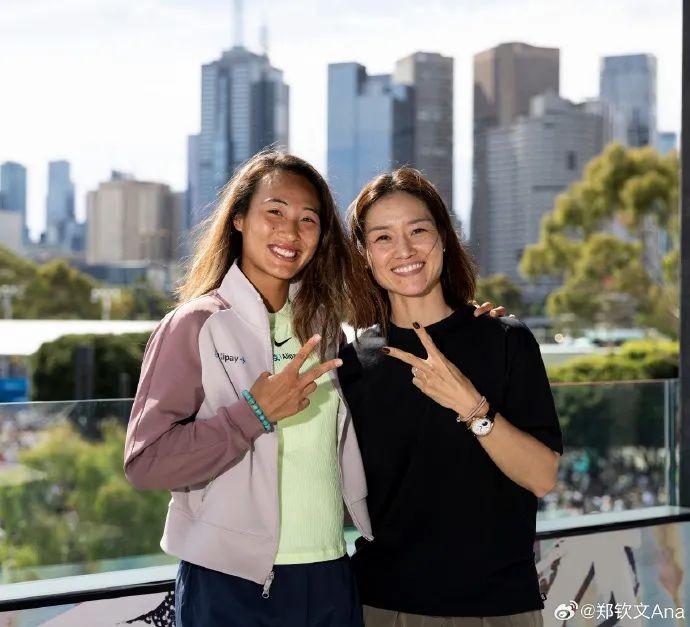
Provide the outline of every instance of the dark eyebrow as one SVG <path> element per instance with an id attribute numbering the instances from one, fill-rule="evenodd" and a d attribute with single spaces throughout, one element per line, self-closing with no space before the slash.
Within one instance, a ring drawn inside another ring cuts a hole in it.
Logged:
<path id="1" fill-rule="evenodd" d="M 263 201 L 263 203 L 271 203 L 269 202 L 284 204 L 282 205 L 288 206 L 288 202 L 282 199 L 276 198 L 268 198 Z M 314 212 L 317 215 L 319 215 L 319 210 L 309 206 L 306 206 L 302 209 Z"/>
<path id="2" fill-rule="evenodd" d="M 430 222 L 434 225 L 434 221 L 430 218 L 418 218 L 408 222 L 407 225 L 412 225 L 417 224 L 423 222 Z M 372 227 L 366 230 L 367 233 L 374 231 L 391 229 L 391 225 L 381 225 L 379 226 Z"/>

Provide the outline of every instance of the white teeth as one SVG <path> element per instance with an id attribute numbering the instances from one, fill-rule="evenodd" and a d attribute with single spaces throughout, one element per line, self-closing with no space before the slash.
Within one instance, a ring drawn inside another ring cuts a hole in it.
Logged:
<path id="1" fill-rule="evenodd" d="M 296 251 L 287 250 L 279 247 L 273 246 L 275 247 L 271 247 L 272 250 L 279 255 L 286 258 L 290 258 L 291 259 L 296 257 L 297 253 Z"/>
<path id="2" fill-rule="evenodd" d="M 416 262 L 418 263 L 411 264 L 391 270 L 396 273 L 401 274 L 411 272 L 420 268 L 423 266 L 423 262 Z"/>

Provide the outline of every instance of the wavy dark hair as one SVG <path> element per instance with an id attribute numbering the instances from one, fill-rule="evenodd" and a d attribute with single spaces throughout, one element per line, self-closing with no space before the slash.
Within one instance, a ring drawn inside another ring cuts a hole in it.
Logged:
<path id="1" fill-rule="evenodd" d="M 445 301 L 453 310 L 473 300 L 476 288 L 477 272 L 475 263 L 454 229 L 448 209 L 434 186 L 419 170 L 409 167 L 402 167 L 393 171 L 378 176 L 365 185 L 349 209 L 349 235 L 352 246 L 358 251 L 359 260 L 357 265 L 366 264 L 365 253 L 366 247 L 364 226 L 367 214 L 372 205 L 384 197 L 397 192 L 404 192 L 421 200 L 429 210 L 437 228 L 444 248 L 442 273 L 440 278 Z M 376 283 L 371 269 L 366 267 L 364 272 L 357 272 L 363 279 L 354 300 L 351 324 L 359 330 L 378 324 L 386 335 L 390 316 L 390 304 L 386 291 Z"/>
<path id="2" fill-rule="evenodd" d="M 252 198 L 262 178 L 277 171 L 284 171 L 303 177 L 313 186 L 319 199 L 320 237 L 314 256 L 296 279 L 301 280 L 300 288 L 292 303 L 294 331 L 302 344 L 317 332 L 324 338 L 320 345 L 322 359 L 328 346 L 340 340 L 342 320 L 351 317 L 350 308 L 353 299 L 352 288 L 358 281 L 354 274 L 351 249 L 327 183 L 315 168 L 301 158 L 281 151 L 267 150 L 257 154 L 240 168 L 220 193 L 219 201 L 211 214 L 201 225 L 197 235 L 193 254 L 185 278 L 177 290 L 178 302 L 185 302 L 218 288 L 234 261 L 242 257 L 242 234 L 233 227 L 234 217 L 246 215 Z"/>

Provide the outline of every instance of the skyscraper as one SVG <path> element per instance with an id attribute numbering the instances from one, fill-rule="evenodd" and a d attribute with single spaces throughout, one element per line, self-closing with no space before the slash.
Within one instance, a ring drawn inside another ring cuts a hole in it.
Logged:
<path id="1" fill-rule="evenodd" d="M 24 227 L 22 221 L 22 216 L 20 212 L 0 209 L 0 246 L 3 246 L 19 254 L 23 252 Z"/>
<path id="2" fill-rule="evenodd" d="M 604 117 L 592 103 L 574 104 L 553 94 L 545 94 L 532 99 L 529 116 L 521 116 L 511 124 L 486 129 L 487 190 L 489 199 L 486 221 L 488 235 L 479 243 L 486 261 L 482 269 L 484 275 L 499 273 L 506 275 L 521 287 L 524 297 L 529 301 L 541 300 L 558 282 L 547 279 L 536 284 L 526 282 L 517 270 L 526 245 L 539 241 L 541 220 L 545 213 L 552 211 L 556 197 L 581 176 L 585 165 L 602 150 L 608 131 Z"/>
<path id="3" fill-rule="evenodd" d="M 27 169 L 22 165 L 15 162 L 5 162 L 0 167 L 0 209 L 17 212 L 21 214 L 21 221 L 23 232 L 22 237 L 25 242 L 28 238 L 27 219 Z"/>
<path id="4" fill-rule="evenodd" d="M 327 161 L 328 179 L 340 211 L 344 212 L 366 182 L 381 172 L 389 170 L 395 162 L 394 137 L 401 115 L 410 105 L 407 88 L 393 82 L 391 75 L 368 75 L 364 66 L 356 63 L 335 63 L 328 66 L 328 148 Z"/>
<path id="5" fill-rule="evenodd" d="M 155 262 L 165 263 L 175 261 L 176 257 L 180 220 L 179 215 L 182 211 L 179 196 L 173 193 L 167 184 L 139 181 L 114 174 L 111 180 L 100 184 L 97 190 L 89 192 L 87 196 L 87 238 L 86 259 L 88 264 L 108 264 L 126 262 L 150 263 Z"/>
<path id="6" fill-rule="evenodd" d="M 71 250 L 71 245 L 67 238 L 73 229 L 71 225 L 75 223 L 74 202 L 74 186 L 70 177 L 70 165 L 68 161 L 61 160 L 49 162 L 48 181 L 48 192 L 46 202 L 46 241 L 49 245 L 63 247 Z"/>
<path id="7" fill-rule="evenodd" d="M 341 211 L 345 211 L 365 183 L 378 174 L 401 165 L 410 165 L 423 171 L 436 186 L 448 207 L 452 211 L 453 131 L 452 93 L 453 89 L 453 60 L 436 53 L 417 52 L 397 62 L 394 74 L 368 75 L 365 67 L 356 63 L 338 63 L 329 65 L 328 92 L 328 178 Z"/>
<path id="8" fill-rule="evenodd" d="M 620 122 L 614 135 L 615 139 L 626 145 L 633 147 L 656 145 L 657 124 L 656 115 L 657 104 L 656 87 L 656 78 L 657 64 L 655 56 L 650 54 L 632 54 L 626 55 L 604 57 L 601 62 L 600 77 L 600 98 L 610 103 L 618 115 Z"/>
<path id="9" fill-rule="evenodd" d="M 471 232 L 470 245 L 482 275 L 486 275 L 490 265 L 489 252 L 490 248 L 486 243 L 490 237 L 489 222 L 490 203 L 488 175 L 487 134 L 489 129 L 511 125 L 520 116 L 528 116 L 530 112 L 530 102 L 533 97 L 546 93 L 559 94 L 559 49 L 537 47 L 522 43 L 504 43 L 496 47 L 474 55 L 473 166 L 473 199 L 471 215 Z"/>
<path id="10" fill-rule="evenodd" d="M 225 185 L 237 167 L 257 152 L 267 147 L 288 147 L 289 87 L 284 83 L 282 71 L 272 66 L 267 56 L 252 53 L 241 45 L 237 45 L 223 53 L 220 59 L 204 65 L 202 71 L 201 124 L 198 149 L 198 193 L 190 209 L 195 223 L 206 216 L 216 199 L 218 191 Z"/>
<path id="11" fill-rule="evenodd" d="M 411 105 L 413 120 L 410 140 L 406 142 L 407 133 L 404 127 L 396 129 L 398 133 L 395 159 L 398 164 L 409 164 L 421 170 L 435 185 L 448 208 L 452 213 L 453 193 L 453 95 L 454 67 L 453 58 L 436 53 L 417 52 L 397 61 L 394 76 L 395 83 L 410 87 L 412 101 Z"/>
<path id="12" fill-rule="evenodd" d="M 185 196 L 185 213 L 182 227 L 185 231 L 188 230 L 199 221 L 195 216 L 194 212 L 199 210 L 201 206 L 199 199 L 199 185 L 200 167 L 199 154 L 200 134 L 188 135 L 187 148 L 187 188 Z"/>

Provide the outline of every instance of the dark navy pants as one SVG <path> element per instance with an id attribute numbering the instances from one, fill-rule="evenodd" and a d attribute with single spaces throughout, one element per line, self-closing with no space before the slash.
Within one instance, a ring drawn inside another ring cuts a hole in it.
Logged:
<path id="1" fill-rule="evenodd" d="M 307 564 L 274 566 L 274 579 L 267 599 L 262 597 L 263 586 L 251 581 L 181 561 L 176 579 L 175 598 L 176 627 L 363 627 L 362 611 L 348 555 L 336 560 Z"/>

